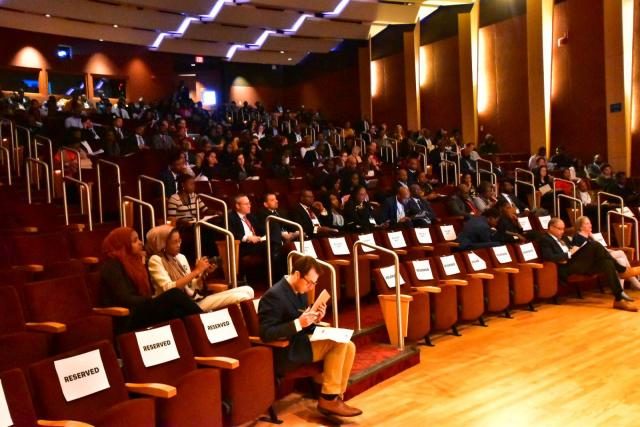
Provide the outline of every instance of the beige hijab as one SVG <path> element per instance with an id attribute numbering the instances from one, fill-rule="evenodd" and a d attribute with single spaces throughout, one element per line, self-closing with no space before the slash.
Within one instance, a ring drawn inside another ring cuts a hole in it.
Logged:
<path id="1" fill-rule="evenodd" d="M 170 276 L 171 280 L 175 281 L 183 277 L 187 274 L 177 260 L 172 256 L 165 252 L 166 246 L 168 239 L 172 233 L 178 231 L 174 227 L 165 224 L 150 229 L 147 234 L 147 250 L 149 255 L 156 255 L 160 257 L 164 267 Z"/>

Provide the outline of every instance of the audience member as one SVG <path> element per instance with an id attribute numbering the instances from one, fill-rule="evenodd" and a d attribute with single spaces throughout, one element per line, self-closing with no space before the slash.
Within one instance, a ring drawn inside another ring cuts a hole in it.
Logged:
<path id="1" fill-rule="evenodd" d="M 373 231 L 377 224 L 373 216 L 373 212 L 374 208 L 368 199 L 368 194 L 364 186 L 358 186 L 351 194 L 348 201 L 344 205 L 344 211 L 345 229 L 352 232 L 361 233 L 367 233 Z"/>
<path id="2" fill-rule="evenodd" d="M 390 197 L 385 200 L 382 210 L 382 221 L 392 227 L 412 227 L 412 221 L 410 216 L 408 216 L 407 205 L 410 198 L 410 190 L 406 187 L 399 187 L 396 192 L 395 195 Z"/>
<path id="3" fill-rule="evenodd" d="M 160 175 L 159 179 L 164 183 L 165 196 L 168 198 L 179 191 L 178 178 L 181 174 L 187 174 L 187 166 L 184 157 L 180 151 L 172 151 L 169 156 L 169 165 Z"/>
<path id="4" fill-rule="evenodd" d="M 462 183 L 458 185 L 455 193 L 447 200 L 447 207 L 448 211 L 451 216 L 459 216 L 467 220 L 474 215 L 478 215 L 479 213 L 469 194 L 469 187 L 465 184 Z"/>
<path id="5" fill-rule="evenodd" d="M 323 235 L 337 233 L 336 229 L 331 227 L 332 223 L 332 218 L 327 209 L 323 206 L 321 202 L 315 200 L 313 192 L 309 190 L 303 190 L 300 196 L 300 202 L 290 210 L 290 214 L 291 220 L 301 225 L 306 237 L 311 238 L 318 235 Z"/>
<path id="6" fill-rule="evenodd" d="M 456 249 L 461 250 L 470 250 L 488 247 L 498 246 L 502 244 L 498 237 L 496 229 L 500 215 L 499 211 L 495 208 L 491 208 L 484 211 L 482 215 L 474 216 L 469 219 L 464 225 L 456 240 L 461 245 Z"/>
<path id="7" fill-rule="evenodd" d="M 410 187 L 410 197 L 407 203 L 407 215 L 411 218 L 412 222 L 415 227 L 429 226 L 438 220 L 437 219 L 436 215 L 432 209 L 430 204 L 426 198 L 422 189 L 419 184 L 412 184 Z"/>

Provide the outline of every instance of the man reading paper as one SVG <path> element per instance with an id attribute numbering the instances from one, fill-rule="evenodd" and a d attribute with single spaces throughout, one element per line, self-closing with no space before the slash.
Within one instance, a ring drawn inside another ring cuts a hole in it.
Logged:
<path id="1" fill-rule="evenodd" d="M 260 337 L 266 342 L 282 339 L 289 339 L 289 347 L 282 349 L 275 349 L 274 353 L 276 372 L 280 375 L 297 366 L 322 360 L 324 362 L 322 390 L 318 403 L 318 409 L 325 414 L 347 417 L 361 415 L 361 411 L 344 403 L 342 397 L 346 389 L 355 354 L 355 346 L 352 342 L 340 343 L 329 340 L 310 341 L 309 336 L 315 330 L 315 325 L 324 317 L 326 310 L 326 302 L 309 308 L 307 293 L 315 287 L 322 272 L 322 266 L 312 257 L 304 256 L 294 261 L 291 275 L 286 275 L 263 295 L 260 301 L 258 311 L 260 326 Z"/>

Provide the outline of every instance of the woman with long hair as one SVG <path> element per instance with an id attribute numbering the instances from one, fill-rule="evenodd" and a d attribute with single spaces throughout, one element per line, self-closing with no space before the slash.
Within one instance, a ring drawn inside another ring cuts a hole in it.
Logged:
<path id="1" fill-rule="evenodd" d="M 119 227 L 110 232 L 103 242 L 102 249 L 105 260 L 101 268 L 100 275 L 101 287 L 104 291 L 104 303 L 108 306 L 120 306 L 128 308 L 130 312 L 126 327 L 130 329 L 136 329 L 178 318 L 203 312 L 199 306 L 189 297 L 178 289 L 173 289 L 154 298 L 145 263 L 145 254 L 143 246 L 136 231 L 128 227 Z"/>

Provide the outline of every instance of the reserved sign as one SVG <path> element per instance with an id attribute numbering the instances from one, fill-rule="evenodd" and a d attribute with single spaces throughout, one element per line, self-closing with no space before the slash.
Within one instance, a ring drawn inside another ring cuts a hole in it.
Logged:
<path id="1" fill-rule="evenodd" d="M 300 247 L 300 242 L 295 240 L 294 244 L 298 252 L 302 252 L 304 255 L 313 257 L 314 258 L 318 258 L 314 248 L 313 243 L 309 240 L 305 240 L 304 245 L 302 249 Z"/>
<path id="2" fill-rule="evenodd" d="M 532 230 L 532 226 L 528 217 L 519 217 L 518 220 L 519 224 L 523 231 L 530 231 Z"/>
<path id="3" fill-rule="evenodd" d="M 389 288 L 395 288 L 396 286 L 395 265 L 386 267 L 380 268 L 381 273 L 386 283 Z M 401 274 L 398 279 L 399 281 L 399 285 L 401 286 L 405 284 Z"/>
<path id="4" fill-rule="evenodd" d="M 533 243 L 528 243 L 520 245 L 520 248 L 523 258 L 526 262 L 537 258 L 538 257 L 534 246 Z"/>
<path id="5" fill-rule="evenodd" d="M 549 229 L 548 228 L 548 225 L 551 219 L 551 216 L 547 215 L 548 216 L 542 216 L 538 217 L 539 223 L 540 221 L 541 227 L 545 230 Z"/>
<path id="6" fill-rule="evenodd" d="M 333 238 L 327 238 L 333 254 L 335 256 L 351 255 L 345 238 L 343 237 L 337 237 Z"/>
<path id="7" fill-rule="evenodd" d="M 447 241 L 452 241 L 456 239 L 457 237 L 455 230 L 453 226 L 454 225 L 444 225 L 440 227 L 444 240 Z"/>
<path id="8" fill-rule="evenodd" d="M 230 315 L 229 310 L 227 308 L 220 310 L 201 314 L 200 317 L 205 331 L 209 340 L 209 342 L 213 344 L 226 341 L 238 337 L 237 331 Z"/>
<path id="9" fill-rule="evenodd" d="M 406 244 L 402 231 L 398 231 L 394 232 L 388 232 L 387 235 L 389 239 L 390 244 L 393 249 L 403 248 L 406 247 Z"/>
<path id="10" fill-rule="evenodd" d="M 180 358 L 170 326 L 168 325 L 161 327 L 135 333 L 140 353 L 145 367 L 151 367 Z"/>
<path id="11" fill-rule="evenodd" d="M 414 260 L 412 262 L 415 273 L 417 278 L 422 281 L 426 281 L 433 280 L 434 277 L 429 260 Z"/>
<path id="12" fill-rule="evenodd" d="M 503 264 L 512 262 L 512 260 L 511 256 L 507 247 L 503 245 L 504 246 L 493 247 L 492 249 L 496 258 L 499 263 Z"/>
<path id="13" fill-rule="evenodd" d="M 486 269 L 487 265 L 485 261 L 480 257 L 473 252 L 469 252 L 468 254 L 468 258 L 472 268 L 475 271 L 481 271 Z"/>
<path id="14" fill-rule="evenodd" d="M 11 417 L 6 398 L 1 381 L 0 382 L 0 427 L 6 427 L 13 426 L 14 424 Z"/>
<path id="15" fill-rule="evenodd" d="M 67 402 L 79 399 L 106 389 L 110 387 L 103 364 L 99 350 L 92 351 L 71 357 L 54 361 L 54 367 L 64 396 Z"/>
<path id="16" fill-rule="evenodd" d="M 455 275 L 460 273 L 460 270 L 454 255 L 446 256 L 439 257 L 444 271 L 447 276 Z"/>
<path id="17" fill-rule="evenodd" d="M 429 228 L 415 228 L 414 230 L 417 241 L 421 244 L 431 244 L 432 240 Z"/>
<path id="18" fill-rule="evenodd" d="M 368 233 L 370 234 L 363 234 L 358 236 L 358 240 L 368 244 L 375 245 L 376 245 L 375 239 L 372 233 Z M 376 250 L 374 249 L 366 246 L 362 246 L 363 253 L 364 252 L 371 252 Z"/>

